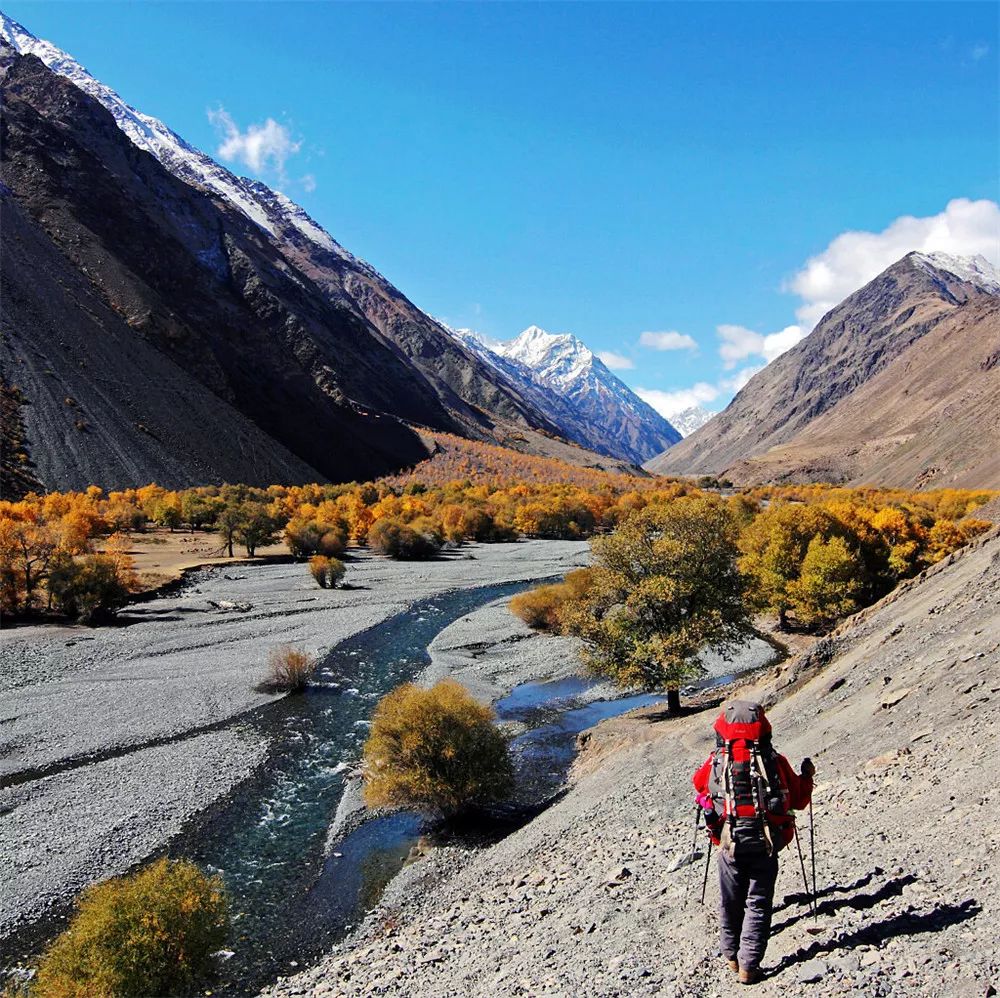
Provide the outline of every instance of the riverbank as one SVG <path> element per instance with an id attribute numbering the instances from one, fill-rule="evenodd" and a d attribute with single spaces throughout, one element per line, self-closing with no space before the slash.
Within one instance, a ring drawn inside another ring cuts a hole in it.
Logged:
<path id="1" fill-rule="evenodd" d="M 982 718 L 995 699 L 1000 660 L 1000 540 L 978 542 L 842 625 L 830 640 L 767 673 L 754 692 L 768 703 L 777 746 L 796 766 L 805 754 L 817 760 L 818 933 L 810 935 L 796 856 L 785 853 L 778 882 L 775 927 L 758 995 L 827 994 L 906 998 L 989 994 L 1000 976 L 994 929 L 1000 910 L 995 802 L 1000 794 L 1000 771 L 989 763 L 1000 746 L 1000 734 Z M 727 971 L 718 951 L 714 870 L 704 909 L 696 902 L 702 867 L 683 864 L 691 845 L 691 775 L 713 746 L 713 709 L 674 720 L 653 709 L 608 721 L 591 733 L 567 795 L 523 828 L 486 850 L 442 849 L 404 871 L 363 925 L 316 966 L 265 991 L 270 996 L 406 996 L 645 995 L 722 998 L 746 993 Z"/>
<path id="2" fill-rule="evenodd" d="M 124 624 L 111 628 L 31 626 L 0 632 L 0 647 L 6 667 L 0 683 L 0 840 L 14 845 L 0 873 L 0 938 L 60 907 L 88 883 L 123 872 L 163 846 L 199 812 L 233 791 L 267 755 L 267 744 L 240 720 L 277 699 L 256 691 L 271 648 L 288 642 L 320 657 L 340 643 L 426 599 L 454 590 L 550 578 L 586 562 L 590 548 L 585 542 L 531 541 L 496 545 L 471 545 L 433 562 L 399 563 L 361 553 L 349 561 L 346 590 L 318 590 L 302 564 L 236 566 L 197 573 L 176 593 L 129 606 Z"/>

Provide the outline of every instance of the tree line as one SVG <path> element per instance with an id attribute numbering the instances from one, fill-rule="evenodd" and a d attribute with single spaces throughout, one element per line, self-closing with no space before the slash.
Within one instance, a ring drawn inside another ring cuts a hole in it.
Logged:
<path id="1" fill-rule="evenodd" d="M 342 556 L 351 545 L 399 559 L 432 559 L 444 546 L 531 538 L 584 539 L 608 533 L 646 508 L 706 494 L 693 483 L 588 472 L 588 483 L 502 480 L 490 470 L 475 477 L 438 482 L 398 476 L 368 483 L 253 486 L 227 485 L 171 490 L 155 484 L 106 493 L 95 485 L 83 491 L 31 494 L 17 502 L 0 502 L 0 611 L 11 617 L 49 610 L 96 621 L 115 612 L 139 585 L 127 551 L 127 536 L 153 529 L 217 534 L 220 554 L 255 556 L 263 548 L 281 542 L 292 556 L 307 561 L 319 585 L 335 586 L 343 576 Z M 820 624 L 884 594 L 895 582 L 964 542 L 971 528 L 970 514 L 994 494 L 986 491 L 944 490 L 929 493 L 805 486 L 747 490 L 725 501 L 738 530 L 742 565 L 782 618 Z M 531 458 L 545 466 L 563 463 Z"/>

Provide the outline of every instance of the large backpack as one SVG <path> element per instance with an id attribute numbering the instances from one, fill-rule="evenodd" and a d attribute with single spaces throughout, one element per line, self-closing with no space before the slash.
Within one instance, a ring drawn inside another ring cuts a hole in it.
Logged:
<path id="1" fill-rule="evenodd" d="M 717 747 L 712 757 L 708 791 L 723 822 L 718 835 L 720 846 L 731 858 L 766 857 L 777 852 L 785 843 L 775 827 L 787 812 L 788 792 L 780 780 L 776 754 L 771 744 L 771 727 L 760 705 L 746 701 L 730 701 L 715 723 Z"/>

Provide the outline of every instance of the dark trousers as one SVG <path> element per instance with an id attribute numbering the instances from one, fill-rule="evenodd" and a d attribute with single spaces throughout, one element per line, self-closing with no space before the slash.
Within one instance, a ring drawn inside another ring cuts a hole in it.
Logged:
<path id="1" fill-rule="evenodd" d="M 731 859 L 720 849 L 718 856 L 720 895 L 721 949 L 726 959 L 737 959 L 742 969 L 757 969 L 764 955 L 769 937 L 778 864 L 777 855 Z"/>

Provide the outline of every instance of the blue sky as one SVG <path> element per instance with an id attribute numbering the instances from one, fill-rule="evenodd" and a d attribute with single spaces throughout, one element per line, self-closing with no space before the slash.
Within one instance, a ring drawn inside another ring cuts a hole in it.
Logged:
<path id="1" fill-rule="evenodd" d="M 194 144 L 285 190 L 351 251 L 370 261 L 425 311 L 503 339 L 531 324 L 574 333 L 621 365 L 618 374 L 665 410 L 694 399 L 718 410 L 747 375 L 811 328 L 819 313 L 909 249 L 982 252 L 998 264 L 998 6 L 992 3 L 550 4 L 115 3 L 7 2 L 2 8 L 31 31 L 61 46 L 134 105 L 160 118 Z"/>

